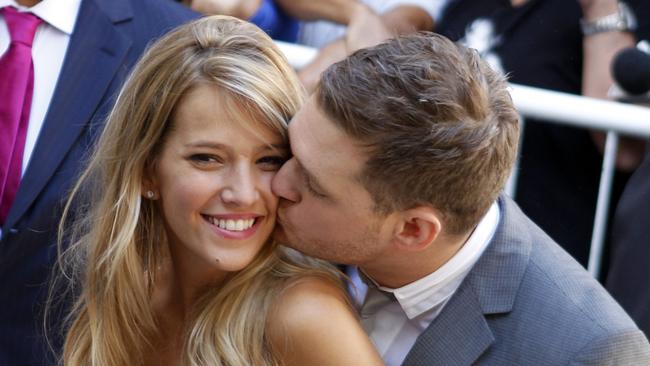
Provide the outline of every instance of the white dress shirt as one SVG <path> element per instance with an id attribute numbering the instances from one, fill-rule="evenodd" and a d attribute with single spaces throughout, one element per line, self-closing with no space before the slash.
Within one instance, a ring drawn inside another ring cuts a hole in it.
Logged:
<path id="1" fill-rule="evenodd" d="M 367 290 L 361 311 L 361 320 L 363 326 L 388 366 L 401 365 L 417 338 L 440 313 L 487 247 L 497 228 L 500 214 L 498 205 L 495 201 L 466 242 L 457 253 L 436 271 L 416 281 L 396 289 L 392 289 L 379 286 L 367 286 L 358 280 L 358 273 L 351 273 L 356 286 L 363 292 Z"/>
<path id="2" fill-rule="evenodd" d="M 76 20 L 81 0 L 43 0 L 30 8 L 18 4 L 13 0 L 0 0 L 0 8 L 7 6 L 12 6 L 23 12 L 33 13 L 44 21 L 37 29 L 32 46 L 32 55 L 34 66 L 34 86 L 32 103 L 23 156 L 22 174 L 24 174 L 30 159 L 46 115 L 63 64 L 64 58 Z M 0 55 L 5 53 L 9 46 L 11 38 L 4 17 L 0 14 Z"/>
<path id="3" fill-rule="evenodd" d="M 302 22 L 298 36 L 298 43 L 312 47 L 319 48 L 343 36 L 346 31 L 346 26 L 327 21 L 311 21 L 307 22 Z M 438 20 L 443 8 L 449 0 L 363 0 L 361 1 L 380 15 L 399 6 L 407 5 L 420 7 L 426 11 L 434 20 Z"/>

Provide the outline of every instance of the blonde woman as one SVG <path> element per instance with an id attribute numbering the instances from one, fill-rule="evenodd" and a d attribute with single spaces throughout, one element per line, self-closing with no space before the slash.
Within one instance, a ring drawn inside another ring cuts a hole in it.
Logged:
<path id="1" fill-rule="evenodd" d="M 153 44 L 137 65 L 118 98 L 91 161 L 68 201 L 65 218 L 60 228 L 72 226 L 70 247 L 62 255 L 63 274 L 72 281 L 76 301 L 69 319 L 62 360 L 65 365 L 373 365 L 382 363 L 351 311 L 337 274 L 329 265 L 290 254 L 270 240 L 275 224 L 278 199 L 271 192 L 270 181 L 288 155 L 286 124 L 299 107 L 303 97 L 298 80 L 271 39 L 253 25 L 228 17 L 208 17 L 178 28 Z"/>

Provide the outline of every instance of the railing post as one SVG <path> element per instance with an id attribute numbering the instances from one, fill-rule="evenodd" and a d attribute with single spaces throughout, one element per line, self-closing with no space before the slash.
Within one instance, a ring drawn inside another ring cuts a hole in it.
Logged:
<path id="1" fill-rule="evenodd" d="M 599 187 L 597 205 L 592 234 L 591 246 L 588 265 L 588 271 L 593 277 L 598 278 L 601 270 L 603 249 L 607 230 L 608 217 L 611 191 L 615 169 L 619 138 L 618 133 L 608 130 L 605 146 Z"/>

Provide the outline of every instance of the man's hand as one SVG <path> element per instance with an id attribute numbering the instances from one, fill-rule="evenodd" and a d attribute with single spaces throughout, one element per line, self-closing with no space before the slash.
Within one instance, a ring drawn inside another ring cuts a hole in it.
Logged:
<path id="1" fill-rule="evenodd" d="M 374 46 L 394 36 L 379 15 L 365 5 L 359 4 L 352 16 L 349 23 L 345 39 L 346 50 L 348 55 L 359 49 Z"/>
<path id="2" fill-rule="evenodd" d="M 578 0 L 583 12 L 583 19 L 587 20 L 591 20 L 617 12 L 617 6 L 618 0 Z"/>
<path id="3" fill-rule="evenodd" d="M 635 42 L 634 35 L 628 32 L 610 31 L 583 37 L 583 71 L 582 92 L 583 96 L 606 99 L 608 90 L 614 82 L 611 72 L 611 64 L 616 54 L 624 48 L 633 47 Z M 640 163 L 643 157 L 645 143 L 636 139 L 623 137 L 620 141 L 616 164 L 618 169 L 625 171 L 633 171 Z M 583 11 L 583 19 L 590 21 L 615 13 L 618 9 L 618 0 L 577 0 Z M 598 131 L 591 131 L 592 139 L 600 151 L 604 152 L 605 134 Z"/>
<path id="4" fill-rule="evenodd" d="M 406 34 L 421 30 L 432 30 L 434 22 L 430 15 L 421 7 L 406 5 L 397 7 L 383 14 L 379 15 L 365 5 L 358 3 L 351 9 L 346 36 L 323 47 L 314 61 L 300 70 L 299 76 L 308 91 L 313 91 L 319 79 L 321 72 L 333 63 L 341 60 L 351 53 L 362 48 L 373 46 L 398 34 Z"/>
<path id="5" fill-rule="evenodd" d="M 349 25 L 351 16 L 354 14 L 356 7 L 361 4 L 359 0 L 275 0 L 276 4 L 292 17 L 305 21 L 309 21 L 324 20 L 344 25 Z"/>
<path id="6" fill-rule="evenodd" d="M 323 47 L 319 52 L 316 58 L 302 69 L 298 73 L 300 79 L 308 92 L 313 91 L 317 84 L 321 73 L 330 65 L 343 59 L 351 53 L 361 48 L 369 47 L 377 44 L 391 37 L 391 33 L 383 22 L 382 18 L 367 6 L 357 2 L 350 10 L 347 32 L 345 37 L 330 43 Z"/>

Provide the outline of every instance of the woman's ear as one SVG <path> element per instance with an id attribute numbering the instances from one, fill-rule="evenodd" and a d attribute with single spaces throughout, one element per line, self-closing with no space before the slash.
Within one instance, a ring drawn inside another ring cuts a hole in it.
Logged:
<path id="1" fill-rule="evenodd" d="M 159 191 L 157 183 L 155 177 L 155 163 L 147 161 L 143 174 L 141 190 L 141 194 L 145 199 L 156 200 L 159 196 Z"/>
<path id="2" fill-rule="evenodd" d="M 415 251 L 420 251 L 426 249 L 436 240 L 442 229 L 442 222 L 440 213 L 431 207 L 422 206 L 400 212 L 400 217 L 393 234 L 394 243 L 400 250 Z"/>

